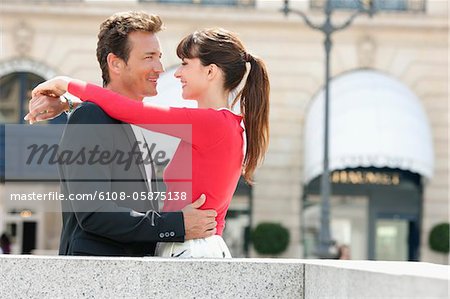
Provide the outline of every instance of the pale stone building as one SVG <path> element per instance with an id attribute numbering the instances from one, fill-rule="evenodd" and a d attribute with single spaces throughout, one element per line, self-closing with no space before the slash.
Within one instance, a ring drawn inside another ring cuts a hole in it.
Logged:
<path id="1" fill-rule="evenodd" d="M 448 97 L 448 3 L 439 0 L 393 1 L 392 7 L 387 7 L 372 18 L 360 15 L 348 29 L 333 35 L 334 44 L 331 61 L 331 112 L 330 163 L 335 193 L 331 200 L 331 218 L 333 237 L 338 243 L 351 245 L 354 258 L 369 259 L 420 260 L 447 264 L 449 257 L 430 251 L 427 240 L 432 226 L 449 220 Z M 266 61 L 271 81 L 271 144 L 264 163 L 257 173 L 255 186 L 249 193 L 253 203 L 249 205 L 246 187 L 241 188 L 230 213 L 228 242 L 237 256 L 242 255 L 244 228 L 249 223 L 247 211 L 251 205 L 252 227 L 263 221 L 280 223 L 289 229 L 291 242 L 283 257 L 312 257 L 319 220 L 318 197 L 318 179 L 321 173 L 323 118 L 324 55 L 322 34 L 311 29 L 296 15 L 284 16 L 280 11 L 284 1 L 272 0 L 208 1 L 228 4 L 215 6 L 203 5 L 206 1 L 22 1 L 3 0 L 0 13 L 1 21 L 0 83 L 3 90 L 15 86 L 11 92 L 2 92 L 0 100 L 0 122 L 4 124 L 21 123 L 26 107 L 26 91 L 41 80 L 60 73 L 100 84 L 100 72 L 95 56 L 96 39 L 99 23 L 114 12 L 128 10 L 142 10 L 161 15 L 167 28 L 160 35 L 164 53 L 163 60 L 167 70 L 166 81 L 179 62 L 174 50 L 182 37 L 198 28 L 220 26 L 239 33 L 251 53 L 261 56 Z M 10 193 L 50 192 L 58 189 L 58 184 L 23 180 L 1 183 L 0 229 L 16 234 L 14 252 L 52 253 L 58 246 L 60 220 L 58 213 L 43 213 L 35 202 L 7 203 Z M 322 10 L 317 8 L 322 1 L 291 1 L 291 7 L 303 10 L 316 24 L 323 20 Z M 343 10 L 334 13 L 335 24 L 343 23 L 352 12 Z"/>

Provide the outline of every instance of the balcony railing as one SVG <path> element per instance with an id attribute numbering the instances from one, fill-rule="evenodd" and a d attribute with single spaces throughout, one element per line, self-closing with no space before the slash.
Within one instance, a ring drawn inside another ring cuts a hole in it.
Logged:
<path id="1" fill-rule="evenodd" d="M 425 12 L 426 6 L 426 0 L 374 0 L 374 4 L 377 11 L 398 11 L 421 12 Z M 331 0 L 331 4 L 333 8 L 338 9 L 358 9 L 363 1 L 351 0 Z M 326 2 L 326 0 L 310 0 L 310 5 L 311 9 L 323 9 Z"/>
<path id="2" fill-rule="evenodd" d="M 146 3 L 160 3 L 181 4 L 203 5 L 220 6 L 255 6 L 256 0 L 135 0 L 135 2 Z M 2 2 L 7 3 L 74 3 L 85 2 L 85 0 L 1 0 Z"/>
<path id="3" fill-rule="evenodd" d="M 26 4 L 33 3 L 40 4 L 40 3 L 44 4 L 48 4 L 48 3 L 52 4 L 65 3 L 78 3 L 85 2 L 85 0 L 1 0 L 1 3 L 28 3 Z"/>
<path id="4" fill-rule="evenodd" d="M 138 0 L 138 2 L 145 3 L 156 3 L 179 4 L 200 5 L 209 6 L 231 6 L 248 7 L 255 6 L 255 4 L 256 0 Z"/>

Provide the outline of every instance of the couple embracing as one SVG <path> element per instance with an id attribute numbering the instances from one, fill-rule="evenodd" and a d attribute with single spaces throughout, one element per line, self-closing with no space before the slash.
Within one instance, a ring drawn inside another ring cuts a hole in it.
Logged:
<path id="1" fill-rule="evenodd" d="M 226 258 L 231 256 L 221 236 L 225 225 L 225 216 L 240 176 L 251 184 L 255 169 L 264 156 L 268 145 L 269 83 L 266 69 L 262 60 L 249 53 L 235 34 L 220 28 L 199 30 L 183 38 L 177 48 L 177 55 L 182 61 L 174 76 L 181 81 L 183 99 L 197 101 L 199 108 L 177 108 L 156 106 L 142 102 L 144 97 L 157 95 L 157 79 L 164 69 L 161 63 L 161 50 L 157 34 L 162 28 L 162 20 L 157 16 L 139 12 L 127 12 L 113 15 L 101 24 L 97 47 L 97 58 L 102 71 L 103 87 L 66 77 L 57 77 L 40 84 L 33 90 L 29 114 L 25 117 L 30 123 L 55 117 L 64 111 L 71 111 L 68 123 L 61 139 L 60 148 L 71 151 L 93 146 L 93 142 L 106 152 L 130 151 L 134 144 L 139 144 L 140 154 L 149 152 L 150 162 L 143 159 L 126 169 L 113 164 L 82 165 L 75 163 L 59 166 L 62 193 L 66 195 L 77 193 L 114 193 L 130 197 L 130 194 L 151 194 L 156 191 L 154 163 L 142 130 L 147 129 L 179 138 L 180 143 L 164 174 L 164 182 L 169 194 L 185 194 L 185 200 L 165 201 L 162 210 L 154 200 L 132 201 L 63 202 L 63 225 L 59 253 L 64 255 L 196 257 Z M 60 99 L 66 92 L 78 98 L 81 102 Z M 233 112 L 232 107 L 239 104 L 240 113 Z"/>

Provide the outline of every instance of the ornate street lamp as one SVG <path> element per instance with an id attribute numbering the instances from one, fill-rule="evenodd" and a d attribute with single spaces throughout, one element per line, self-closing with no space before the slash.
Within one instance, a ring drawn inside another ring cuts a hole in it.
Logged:
<path id="1" fill-rule="evenodd" d="M 291 12 L 300 16 L 310 28 L 317 30 L 323 33 L 325 37 L 324 41 L 325 57 L 325 113 L 324 117 L 325 121 L 324 128 L 324 144 L 323 171 L 321 179 L 321 223 L 319 235 L 319 240 L 316 253 L 320 258 L 331 258 L 330 247 L 332 244 L 330 229 L 330 204 L 331 184 L 329 176 L 329 97 L 330 65 L 330 54 L 332 46 L 332 41 L 331 37 L 334 32 L 342 30 L 350 26 L 355 18 L 360 15 L 364 14 L 372 17 L 375 12 L 374 0 L 355 0 L 358 8 L 343 24 L 336 26 L 331 22 L 331 18 L 332 14 L 336 8 L 333 4 L 339 2 L 335 0 L 326 0 L 324 5 L 325 21 L 321 24 L 317 25 L 311 22 L 309 18 L 301 11 L 289 8 L 289 0 L 284 0 L 284 7 L 282 10 L 286 16 Z"/>

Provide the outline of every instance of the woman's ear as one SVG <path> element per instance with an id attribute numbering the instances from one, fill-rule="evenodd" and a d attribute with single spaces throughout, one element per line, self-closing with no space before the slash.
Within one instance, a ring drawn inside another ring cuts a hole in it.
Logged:
<path id="1" fill-rule="evenodd" d="M 212 64 L 208 65 L 207 73 L 207 77 L 209 80 L 213 80 L 218 74 L 221 71 L 219 67 L 215 64 Z"/>
<path id="2" fill-rule="evenodd" d="M 109 53 L 107 57 L 107 61 L 108 67 L 110 72 L 117 74 L 120 74 L 120 72 L 123 66 L 123 60 L 114 54 L 113 53 Z"/>

